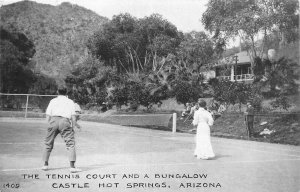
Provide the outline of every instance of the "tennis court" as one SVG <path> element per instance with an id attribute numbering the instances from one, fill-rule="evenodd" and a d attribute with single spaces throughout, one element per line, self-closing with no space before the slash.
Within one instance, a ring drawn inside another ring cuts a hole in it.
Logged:
<path id="1" fill-rule="evenodd" d="M 194 135 L 185 133 L 174 133 L 165 131 L 91 122 L 80 122 L 83 128 L 81 132 L 76 132 L 77 152 L 78 159 L 76 165 L 84 171 L 74 174 L 69 173 L 67 153 L 62 139 L 58 135 L 50 160 L 50 171 L 39 170 L 43 163 L 41 159 L 43 146 L 43 140 L 47 126 L 45 120 L 32 119 L 0 118 L 0 191 L 41 191 L 45 192 L 52 191 L 154 191 L 209 191 L 248 192 L 252 191 L 265 192 L 300 192 L 300 148 L 296 146 L 283 145 L 218 138 L 212 138 L 212 144 L 217 157 L 212 160 L 198 160 L 193 157 L 194 141 Z"/>

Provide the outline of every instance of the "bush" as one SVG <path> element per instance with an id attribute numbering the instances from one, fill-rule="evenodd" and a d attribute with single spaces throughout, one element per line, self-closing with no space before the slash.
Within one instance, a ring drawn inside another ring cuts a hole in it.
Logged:
<path id="1" fill-rule="evenodd" d="M 239 104 L 241 109 L 241 104 L 244 104 L 250 99 L 251 95 L 251 86 L 246 84 L 237 82 L 225 81 L 224 80 L 220 81 L 216 79 L 211 79 L 209 82 L 210 88 L 213 92 L 211 94 L 215 101 L 219 102 L 221 104 L 223 103 L 228 105 L 229 104 L 233 105 L 238 104 Z"/>
<path id="2" fill-rule="evenodd" d="M 127 105 L 128 101 L 128 89 L 125 87 L 118 87 L 113 90 L 112 89 L 112 94 L 109 99 L 112 103 L 116 105 L 118 111 L 119 110 L 120 110 L 122 106 L 123 105 Z"/>
<path id="3" fill-rule="evenodd" d="M 277 108 L 287 110 L 291 106 L 287 97 L 287 96 L 295 94 L 298 92 L 298 85 L 296 82 L 299 78 L 299 67 L 296 62 L 286 58 L 282 57 L 276 61 L 271 62 L 269 61 L 265 61 L 265 66 L 267 62 L 267 72 L 263 78 L 255 78 L 258 80 L 253 82 L 252 86 L 253 88 L 252 95 L 256 95 L 262 98 L 275 99 L 271 104 L 272 107 L 276 109 Z"/>
<path id="4" fill-rule="evenodd" d="M 286 96 L 282 96 L 281 94 L 281 96 L 277 98 L 273 101 L 271 102 L 271 106 L 274 108 L 284 109 L 284 110 L 288 111 L 288 108 L 291 107 L 289 100 Z"/>
<path id="5" fill-rule="evenodd" d="M 194 102 L 198 100 L 200 96 L 199 89 L 196 87 L 194 87 L 186 81 L 177 81 L 177 82 L 173 90 L 173 93 L 175 97 L 177 102 L 180 103 L 184 104 L 190 102 Z"/>

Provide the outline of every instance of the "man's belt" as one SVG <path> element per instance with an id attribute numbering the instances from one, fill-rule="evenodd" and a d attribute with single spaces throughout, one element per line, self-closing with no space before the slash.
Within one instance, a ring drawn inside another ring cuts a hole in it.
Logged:
<path id="1" fill-rule="evenodd" d="M 53 116 L 51 117 L 56 117 L 68 119 L 69 120 L 71 118 L 67 118 L 62 116 Z"/>

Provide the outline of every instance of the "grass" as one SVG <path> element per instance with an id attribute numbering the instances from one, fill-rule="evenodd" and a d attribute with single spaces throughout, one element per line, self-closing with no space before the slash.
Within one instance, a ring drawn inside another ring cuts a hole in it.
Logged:
<path id="1" fill-rule="evenodd" d="M 248 140 L 253 140 L 263 142 L 275 143 L 295 145 L 300 145 L 300 114 L 294 113 L 286 114 L 282 114 L 278 113 L 276 114 L 272 114 L 261 116 L 256 116 L 254 124 L 254 137 Z M 214 124 L 211 128 L 211 134 L 214 136 L 229 138 L 242 139 L 248 139 L 246 129 L 246 127 L 244 124 L 244 117 L 242 113 L 225 113 L 220 117 L 215 120 Z M 177 126 L 180 131 L 184 132 L 188 132 L 195 133 L 191 124 L 191 120 L 184 123 L 183 124 L 183 120 L 179 120 Z M 265 129 L 276 131 L 269 135 L 259 135 Z M 262 122 L 266 122 L 266 124 L 261 125 Z"/>

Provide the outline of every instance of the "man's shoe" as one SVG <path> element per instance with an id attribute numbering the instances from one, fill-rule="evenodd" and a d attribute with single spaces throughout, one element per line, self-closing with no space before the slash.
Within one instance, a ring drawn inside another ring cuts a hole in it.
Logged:
<path id="1" fill-rule="evenodd" d="M 43 165 L 42 170 L 46 171 L 50 169 L 49 168 L 48 166 L 44 166 Z"/>
<path id="2" fill-rule="evenodd" d="M 206 157 L 197 157 L 197 159 L 208 160 L 210 158 Z"/>
<path id="3" fill-rule="evenodd" d="M 81 172 L 83 170 L 76 168 L 70 168 L 70 172 L 72 173 Z"/>

